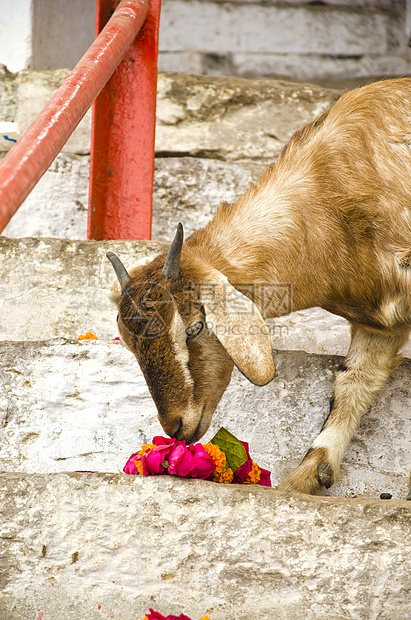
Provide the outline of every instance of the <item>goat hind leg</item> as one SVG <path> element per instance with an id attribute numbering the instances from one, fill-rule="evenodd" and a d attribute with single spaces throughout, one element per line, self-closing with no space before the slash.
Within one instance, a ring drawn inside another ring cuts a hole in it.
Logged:
<path id="1" fill-rule="evenodd" d="M 338 480 L 341 461 L 344 453 L 356 429 L 362 414 L 368 410 L 376 396 L 401 360 L 397 355 L 398 349 L 407 341 L 408 333 L 397 334 L 392 332 L 374 333 L 360 326 L 352 326 L 352 334 L 350 348 L 341 370 L 337 373 L 334 388 L 334 392 L 330 405 L 330 413 L 320 433 L 313 443 L 300 465 L 281 482 L 278 489 L 313 494 L 318 493 L 322 487 L 328 488 Z"/>

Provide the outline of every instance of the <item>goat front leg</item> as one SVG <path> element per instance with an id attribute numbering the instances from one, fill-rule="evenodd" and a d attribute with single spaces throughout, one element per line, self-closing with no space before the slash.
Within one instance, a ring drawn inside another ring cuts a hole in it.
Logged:
<path id="1" fill-rule="evenodd" d="M 407 341 L 408 333 L 394 334 L 390 332 L 372 332 L 358 325 L 352 327 L 350 347 L 346 358 L 336 374 L 333 397 L 330 402 L 330 413 L 320 433 L 313 443 L 300 465 L 281 482 L 277 489 L 312 494 L 318 493 L 322 487 L 329 488 L 338 480 L 342 457 L 356 429 L 362 414 L 368 410 L 376 396 L 401 360 L 397 355 L 398 350 Z"/>

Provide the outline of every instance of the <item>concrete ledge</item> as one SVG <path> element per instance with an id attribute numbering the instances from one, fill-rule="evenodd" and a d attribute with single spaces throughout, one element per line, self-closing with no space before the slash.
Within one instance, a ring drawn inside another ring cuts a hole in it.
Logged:
<path id="1" fill-rule="evenodd" d="M 156 410 L 134 356 L 118 342 L 108 343 L 97 341 L 75 342 L 56 340 L 42 343 L 0 343 L 0 383 L 3 387 L 0 397 L 0 470 L 43 473 L 73 470 L 121 471 L 128 457 L 163 431 L 156 416 Z M 272 471 L 273 486 L 298 464 L 319 432 L 328 413 L 334 378 L 333 372 L 341 358 L 286 351 L 274 351 L 277 374 L 267 386 L 257 388 L 236 371 L 214 415 L 212 426 L 203 440 L 209 440 L 222 425 L 239 437 L 248 441 L 253 459 L 262 466 Z M 406 481 L 411 461 L 411 421 L 409 415 L 411 404 L 411 361 L 405 361 L 396 371 L 380 398 L 363 418 L 356 434 L 343 459 L 340 482 L 327 491 L 332 495 L 379 497 L 381 492 L 388 492 L 397 498 L 405 498 L 407 493 Z"/>
<path id="2" fill-rule="evenodd" d="M 274 80 L 249 80 L 240 78 L 193 75 L 180 73 L 160 73 L 158 78 L 157 103 L 156 153 L 212 157 L 218 159 L 236 160 L 247 159 L 270 163 L 279 153 L 283 145 L 299 127 L 312 120 L 336 101 L 342 92 L 321 87 Z M 0 69 L 0 121 L 16 121 L 20 135 L 24 132 L 68 75 L 70 70 L 62 69 L 51 71 L 23 71 L 14 75 Z M 81 155 L 90 153 L 91 112 L 89 111 L 80 123 L 64 147 L 62 152 Z"/>
<path id="3" fill-rule="evenodd" d="M 195 620 L 207 613 L 212 620 L 359 620 L 404 620 L 411 615 L 409 588 L 411 577 L 411 503 L 403 501 L 347 500 L 288 495 L 257 487 L 227 486 L 206 482 L 168 477 L 145 478 L 108 474 L 68 474 L 43 475 L 1 474 L 0 478 L 1 548 L 1 577 L 0 614 L 3 620 L 38 619 L 138 620 L 151 607 L 165 614 L 187 613 Z"/>
<path id="4" fill-rule="evenodd" d="M 109 298 L 110 288 L 116 278 L 113 270 L 105 255 L 109 249 L 119 254 L 130 267 L 143 257 L 153 255 L 166 249 L 168 245 L 147 241 L 76 241 L 57 239 L 9 239 L 0 236 L 0 340 L 36 340 L 57 337 L 76 338 L 82 333 L 93 332 L 100 338 L 112 340 L 117 335 L 115 307 Z"/>
<path id="5" fill-rule="evenodd" d="M 207 157 L 227 161 L 240 161 L 251 160 L 257 163 L 269 164 L 277 157 L 294 132 L 333 105 L 343 91 L 332 90 L 309 84 L 299 84 L 285 81 L 246 79 L 234 77 L 207 76 L 173 73 L 164 73 L 159 75 L 157 95 L 156 152 L 157 156 L 164 154 L 175 156 Z"/>
<path id="6" fill-rule="evenodd" d="M 232 53 L 286 53 L 306 55 L 319 54 L 326 56 L 361 56 L 365 54 L 383 55 L 393 51 L 403 52 L 405 42 L 398 37 L 393 38 L 392 31 L 400 28 L 401 13 L 378 12 L 374 10 L 367 12 L 339 7 L 312 6 L 289 7 L 258 4 L 236 3 L 235 7 L 229 3 L 203 2 L 199 0 L 175 0 L 165 3 L 160 30 L 161 51 L 199 51 L 217 54 Z"/>
<path id="7" fill-rule="evenodd" d="M 231 163 L 205 158 L 183 157 L 155 158 L 153 204 L 152 239 L 171 243 L 174 234 L 176 223 L 182 221 L 187 236 L 207 224 L 219 204 L 224 201 L 233 202 L 260 176 L 266 166 L 251 162 Z M 49 237 L 69 239 L 87 239 L 87 215 L 89 172 L 89 158 L 61 152 L 13 217 L 3 232 L 4 236 L 13 238 L 24 237 Z"/>

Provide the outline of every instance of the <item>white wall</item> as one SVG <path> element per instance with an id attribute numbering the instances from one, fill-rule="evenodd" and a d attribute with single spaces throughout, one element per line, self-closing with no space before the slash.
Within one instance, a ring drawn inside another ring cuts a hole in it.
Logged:
<path id="1" fill-rule="evenodd" d="M 95 0 L 0 0 L 0 64 L 6 65 L 9 71 L 14 72 L 26 69 L 38 69 L 73 68 L 78 61 L 92 43 L 94 38 Z"/>
<path id="2" fill-rule="evenodd" d="M 96 0 L 33 0 L 33 49 L 32 68 L 39 69 L 73 68 L 94 41 L 95 15 Z"/>
<path id="3" fill-rule="evenodd" d="M 32 0 L 0 0 L 0 64 L 4 64 L 12 73 L 29 67 L 31 63 L 32 53 Z"/>

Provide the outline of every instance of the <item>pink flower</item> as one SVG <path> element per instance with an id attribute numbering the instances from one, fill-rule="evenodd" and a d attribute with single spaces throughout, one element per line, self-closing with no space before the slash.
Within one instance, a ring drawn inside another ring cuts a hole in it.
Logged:
<path id="1" fill-rule="evenodd" d="M 246 477 L 252 470 L 252 461 L 250 456 L 249 451 L 248 443 L 241 441 L 246 451 L 247 457 L 247 461 L 241 466 L 237 469 L 234 475 L 233 483 L 242 483 Z"/>
<path id="2" fill-rule="evenodd" d="M 170 615 L 166 617 L 159 613 L 154 611 L 150 608 L 150 613 L 145 616 L 149 619 L 147 620 L 189 620 L 191 619 L 183 614 L 180 614 L 178 617 L 173 615 Z"/>
<path id="3" fill-rule="evenodd" d="M 233 483 L 242 483 L 246 477 L 252 470 L 252 461 L 249 452 L 249 447 L 247 442 L 243 442 L 241 442 L 245 448 L 247 456 L 247 461 L 239 468 L 237 470 L 234 475 Z M 271 487 L 271 472 L 265 469 L 259 468 L 261 473 L 259 482 L 256 484 L 263 486 Z"/>
<path id="4" fill-rule="evenodd" d="M 212 458 L 211 458 L 200 443 L 195 445 L 191 444 L 189 448 L 194 458 L 195 467 L 191 474 L 192 477 L 197 477 L 197 478 L 205 480 L 211 477 L 214 472 L 216 468 L 216 465 Z"/>
<path id="5" fill-rule="evenodd" d="M 127 474 L 138 475 L 138 472 L 139 473 L 135 464 L 135 460 L 136 461 L 138 457 L 138 453 L 134 453 L 136 454 L 131 455 L 123 469 L 123 472 Z"/>
<path id="6" fill-rule="evenodd" d="M 158 436 L 155 436 L 152 443 L 156 445 L 156 446 L 167 445 L 174 446 L 174 444 L 182 444 L 186 445 L 184 441 L 178 441 L 174 438 Z"/>
<path id="7" fill-rule="evenodd" d="M 260 467 L 261 475 L 258 484 L 262 486 L 271 487 L 271 472 L 267 470 Z"/>
<path id="8" fill-rule="evenodd" d="M 190 448 L 185 445 L 180 444 L 173 448 L 168 458 L 169 464 L 168 473 L 184 477 L 190 476 L 195 468 L 195 460 Z"/>
<path id="9" fill-rule="evenodd" d="M 165 469 L 160 463 L 164 462 L 173 449 L 173 446 L 176 440 L 173 440 L 173 443 L 165 443 L 161 445 L 157 445 L 152 449 L 148 451 L 143 454 L 142 459 L 143 471 L 144 475 L 157 474 L 164 473 Z"/>

